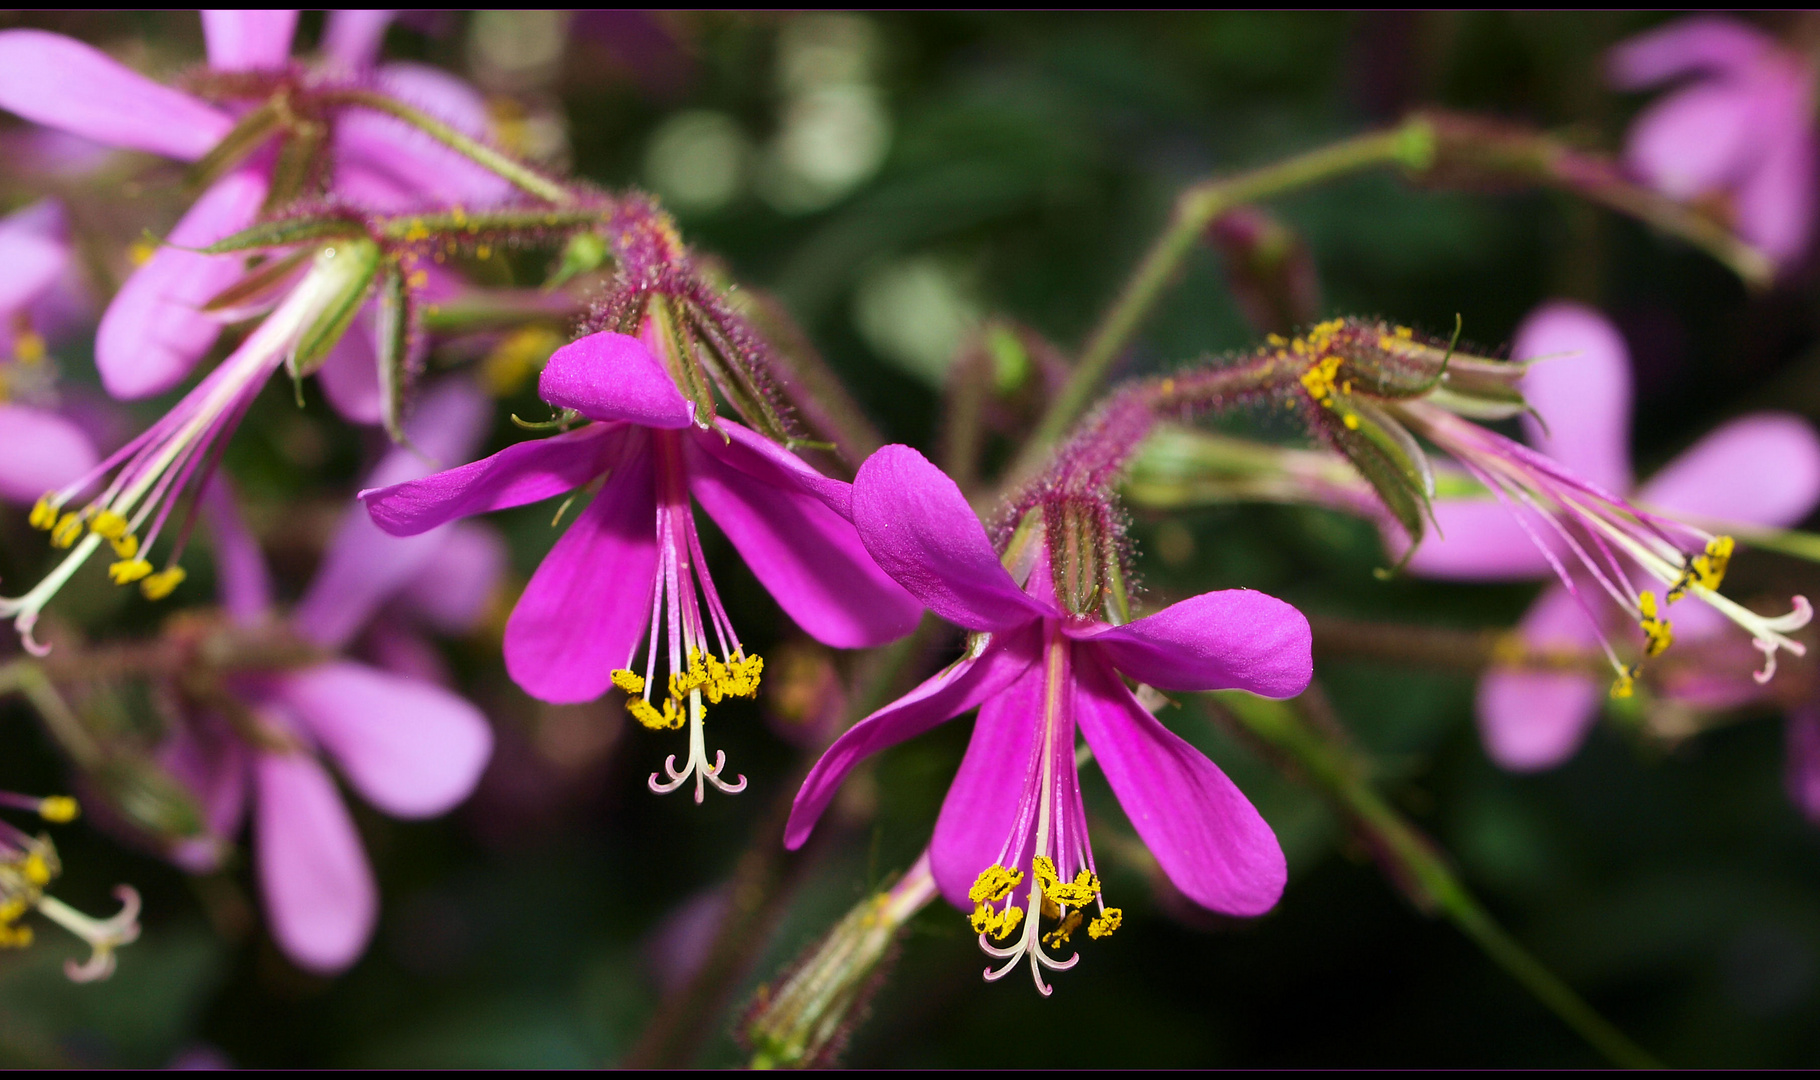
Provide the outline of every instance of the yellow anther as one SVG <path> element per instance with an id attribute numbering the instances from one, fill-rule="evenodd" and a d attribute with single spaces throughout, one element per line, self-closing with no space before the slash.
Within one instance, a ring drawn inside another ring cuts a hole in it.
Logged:
<path id="1" fill-rule="evenodd" d="M 50 796 L 41 800 L 38 807 L 38 813 L 46 821 L 59 824 L 73 821 L 79 814 L 79 804 L 74 798 L 67 796 Z"/>
<path id="2" fill-rule="evenodd" d="M 50 867 L 43 855 L 37 852 L 33 852 L 27 855 L 22 865 L 22 871 L 27 880 L 33 884 L 41 887 L 48 884 L 52 879 L 53 875 Z"/>
<path id="3" fill-rule="evenodd" d="M 997 863 L 982 871 L 969 891 L 968 898 L 975 903 L 995 903 L 1008 897 L 1013 889 L 1022 882 L 1024 876 L 1021 871 L 1011 870 Z"/>
<path id="4" fill-rule="evenodd" d="M 22 926 L 0 925 L 0 948 L 25 948 L 31 945 L 33 938 L 33 932 L 30 927 Z"/>
<path id="5" fill-rule="evenodd" d="M 47 493 L 37 501 L 32 510 L 29 519 L 32 527 L 42 530 L 51 530 L 56 525 L 58 518 L 58 505 L 53 501 L 54 493 Z"/>
<path id="6" fill-rule="evenodd" d="M 1107 908 L 1089 924 L 1088 933 L 1090 938 L 1096 940 L 1109 936 L 1122 925 L 1122 908 Z"/>
<path id="7" fill-rule="evenodd" d="M 1091 871 L 1083 869 L 1076 876 L 1073 882 L 1045 882 L 1045 894 L 1047 898 L 1063 908 L 1079 908 L 1091 901 L 1100 891 L 1100 884 L 1097 878 Z"/>
<path id="8" fill-rule="evenodd" d="M 135 534 L 128 533 L 109 541 L 118 558 L 132 560 L 138 555 L 140 548 L 139 541 Z"/>
<path id="9" fill-rule="evenodd" d="M 1052 860 L 1046 856 L 1038 856 L 1033 861 L 1033 871 L 1039 883 L 1046 890 L 1059 882 L 1059 875 Z"/>
<path id="10" fill-rule="evenodd" d="M 1707 542 L 1703 554 L 1689 559 L 1676 583 L 1667 593 L 1667 600 L 1671 603 L 1682 598 L 1690 585 L 1697 585 L 1706 590 L 1716 590 L 1722 582 L 1735 548 L 1735 541 L 1731 536 L 1720 535 Z"/>
<path id="11" fill-rule="evenodd" d="M 1338 374 L 1342 361 L 1338 355 L 1328 354 L 1320 357 L 1300 378 L 1301 383 L 1312 398 L 1320 404 L 1331 407 L 1338 382 Z"/>
<path id="12" fill-rule="evenodd" d="M 995 913 L 981 902 L 976 907 L 970 921 L 973 928 L 976 933 L 995 937 L 1000 940 L 1007 938 L 1022 921 L 1024 914 L 1023 910 L 1015 905 L 1008 906 L 1004 911 Z"/>
<path id="13" fill-rule="evenodd" d="M 111 509 L 102 509 L 94 514 L 89 521 L 89 529 L 109 540 L 115 540 L 127 534 L 129 523 L 124 516 Z"/>
<path id="14" fill-rule="evenodd" d="M 1288 340 L 1280 335 L 1273 333 L 1268 333 L 1265 340 L 1268 345 L 1275 347 L 1282 347 L 1288 345 Z"/>
<path id="15" fill-rule="evenodd" d="M 144 578 L 141 584 L 141 590 L 146 599 L 155 601 L 163 599 L 171 594 L 187 575 L 181 566 L 170 566 L 164 570 Z"/>
<path id="16" fill-rule="evenodd" d="M 128 249 L 128 258 L 132 265 L 136 267 L 144 265 L 156 252 L 156 246 L 149 242 L 142 240 L 130 245 Z"/>
<path id="17" fill-rule="evenodd" d="M 1069 912 L 1065 919 L 1052 931 L 1043 937 L 1043 942 L 1051 947 L 1056 947 L 1069 941 L 1072 933 L 1079 928 L 1083 917 L 1079 910 Z"/>
<path id="18" fill-rule="evenodd" d="M 1359 417 L 1355 414 L 1351 413 L 1347 413 L 1343 418 L 1343 425 L 1350 430 L 1358 430 L 1361 422 Z"/>
<path id="19" fill-rule="evenodd" d="M 73 545 L 82 533 L 82 523 L 80 515 L 72 511 L 63 514 L 51 531 L 51 541 L 54 546 L 61 548 L 67 548 Z"/>
<path id="20" fill-rule="evenodd" d="M 1635 679 L 1641 669 L 1636 665 L 1631 665 L 1620 669 L 1618 675 L 1611 688 L 1609 694 L 1612 699 L 1626 699 L 1633 696 Z"/>
<path id="21" fill-rule="evenodd" d="M 1657 656 L 1670 647 L 1673 641 L 1672 623 L 1659 617 L 1654 592 L 1646 591 L 1639 595 L 1640 625 L 1646 636 L 1646 654 L 1651 657 Z"/>
<path id="22" fill-rule="evenodd" d="M 626 709 L 644 726 L 653 730 L 673 730 L 681 727 L 686 715 L 675 700 L 665 700 L 661 714 L 653 705 L 641 698 L 635 697 L 628 700 Z"/>
<path id="23" fill-rule="evenodd" d="M 15 922 L 29 910 L 29 905 L 25 899 L 18 897 L 14 897 L 0 904 L 0 925 L 8 925 Z"/>
<path id="24" fill-rule="evenodd" d="M 110 579 L 117 585 L 126 585 L 144 579 L 149 580 L 153 574 L 153 565 L 145 559 L 126 559 L 110 564 L 108 571 Z"/>
<path id="25" fill-rule="evenodd" d="M 638 694 L 643 692 L 647 681 L 641 676 L 629 670 L 623 669 L 611 671 L 611 680 L 613 686 L 628 694 Z"/>
<path id="26" fill-rule="evenodd" d="M 15 336 L 13 344 L 13 357 L 21 363 L 29 365 L 38 363 L 43 360 L 47 353 L 46 343 L 41 335 L 26 329 Z"/>

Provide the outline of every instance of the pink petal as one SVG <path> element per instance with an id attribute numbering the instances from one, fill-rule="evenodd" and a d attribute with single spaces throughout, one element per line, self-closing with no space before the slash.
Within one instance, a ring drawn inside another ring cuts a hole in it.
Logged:
<path id="1" fill-rule="evenodd" d="M 258 795 L 255 834 L 262 897 L 274 939 L 292 961 L 309 970 L 330 975 L 346 968 L 361 955 L 375 927 L 378 905 L 377 889 L 358 833 L 332 780 L 313 757 L 302 753 L 290 755 L 261 754 L 255 762 Z"/>
<path id="2" fill-rule="evenodd" d="M 1036 660 L 1038 643 L 1035 632 L 1029 632 L 994 641 L 978 659 L 961 660 L 858 723 L 838 738 L 814 765 L 797 796 L 786 828 L 785 843 L 792 850 L 802 846 L 848 773 L 864 758 L 914 737 L 1004 691 Z"/>
<path id="3" fill-rule="evenodd" d="M 1810 822 L 1820 826 L 1820 712 L 1811 707 L 1803 707 L 1789 712 L 1786 729 L 1786 780 L 1790 798 Z"/>
<path id="4" fill-rule="evenodd" d="M 1090 748 L 1131 823 L 1171 882 L 1192 902 L 1213 911 L 1236 916 L 1257 916 L 1274 907 L 1286 883 L 1286 860 L 1272 830 L 1242 792 L 1211 761 L 1156 720 L 1090 649 L 1077 649 L 1077 720 Z"/>
<path id="5" fill-rule="evenodd" d="M 722 463 L 770 486 L 799 490 L 816 498 L 843 518 L 850 519 L 852 511 L 852 485 L 825 477 L 786 448 L 739 424 L 723 420 L 717 423 L 717 433 L 713 439 L 700 439 L 698 444 Z"/>
<path id="6" fill-rule="evenodd" d="M 1561 673 L 1494 667 L 1481 679 L 1477 696 L 1477 716 L 1488 754 L 1500 766 L 1515 771 L 1532 771 L 1554 767 L 1574 755 L 1598 715 L 1605 687 L 1593 676 L 1574 672 Z M 1562 585 L 1549 586 L 1519 625 L 1519 632 L 1533 649 L 1561 648 L 1581 651 L 1597 647 L 1597 632 L 1582 608 Z M 1592 603 L 1603 604 L 1603 600 L 1594 596 Z"/>
<path id="7" fill-rule="evenodd" d="M 1527 415 L 1522 419 L 1529 444 L 1585 478 L 1613 493 L 1627 493 L 1632 485 L 1629 444 L 1633 380 L 1627 346 L 1617 329 L 1595 309 L 1570 301 L 1552 301 L 1529 315 L 1518 329 L 1512 349 L 1513 360 L 1538 359 L 1522 380 L 1522 391 L 1541 419 Z"/>
<path id="8" fill-rule="evenodd" d="M 595 499 L 553 547 L 531 579 L 507 622 L 503 652 L 508 673 L 528 693 L 542 700 L 559 703 L 591 701 L 607 691 L 611 670 L 626 667 L 647 630 L 658 563 L 653 457 L 647 432 L 629 427 L 635 438 Z"/>
<path id="9" fill-rule="evenodd" d="M 346 646 L 382 602 L 405 586 L 434 560 L 447 539 L 446 526 L 402 538 L 382 531 L 370 515 L 355 507 L 345 516 L 292 620 L 303 637 L 331 650 Z M 471 454 L 490 424 L 490 403 L 465 380 L 450 379 L 431 390 L 406 428 L 413 445 L 392 448 L 368 480 L 375 487 L 392 487 L 424 476 L 437 460 L 462 460 Z"/>
<path id="10" fill-rule="evenodd" d="M 94 468 L 98 461 L 96 449 L 86 433 L 75 424 L 53 413 L 19 405 L 0 404 L 0 445 L 6 448 L 0 455 L 0 498 L 30 505 L 46 493 L 77 480 Z"/>
<path id="11" fill-rule="evenodd" d="M 368 802 L 396 818 L 423 818 L 444 814 L 469 795 L 491 755 L 493 740 L 490 725 L 474 705 L 440 686 L 387 673 L 352 662 L 332 662 L 301 670 L 285 678 L 278 692 L 340 766 L 342 772 Z"/>
<path id="12" fill-rule="evenodd" d="M 606 472 L 622 454 L 630 428 L 596 424 L 552 437 L 519 443 L 482 460 L 390 487 L 365 489 L 358 494 L 377 525 L 394 536 L 414 535 L 458 518 L 523 505 L 570 492 Z"/>
<path id="13" fill-rule="evenodd" d="M 272 587 L 269 570 L 258 543 L 244 523 L 230 482 L 219 473 L 210 480 L 204 492 L 204 507 L 211 534 L 218 592 L 223 607 L 234 622 L 244 626 L 255 626 L 265 621 L 272 608 Z"/>
<path id="14" fill-rule="evenodd" d="M 1798 524 L 1820 501 L 1820 440 L 1806 420 L 1784 413 L 1758 413 L 1738 418 L 1713 431 L 1654 475 L 1641 489 L 1638 499 L 1643 505 L 1698 519 L 1782 527 Z"/>
<path id="15" fill-rule="evenodd" d="M 200 730 L 192 723 L 178 724 L 157 752 L 157 764 L 195 796 L 202 817 L 203 834 L 176 843 L 170 853 L 174 861 L 192 874 L 215 871 L 244 818 L 251 761 L 241 741 Z"/>
<path id="16" fill-rule="evenodd" d="M 331 10 L 327 16 L 321 48 L 325 57 L 349 69 L 366 70 L 377 62 L 386 31 L 397 12 L 390 10 Z"/>
<path id="17" fill-rule="evenodd" d="M 392 211 L 435 205 L 489 206 L 509 199 L 515 190 L 511 184 L 400 120 L 368 110 L 350 110 L 341 117 L 336 133 L 337 157 L 336 192 L 376 209 Z M 380 69 L 376 78 L 383 91 L 472 137 L 483 140 L 488 132 L 488 114 L 484 98 L 472 87 L 444 70 L 417 64 L 391 64 Z"/>
<path id="18" fill-rule="evenodd" d="M 1611 83 L 1622 89 L 1641 89 L 1680 75 L 1703 72 L 1736 74 L 1747 70 L 1776 48 L 1772 38 L 1749 24 L 1721 16 L 1697 16 L 1677 21 L 1627 39 L 1611 50 L 1608 60 Z"/>
<path id="19" fill-rule="evenodd" d="M 539 396 L 557 408 L 573 409 L 594 420 L 624 420 L 647 427 L 675 429 L 692 423 L 693 405 L 684 399 L 670 375 L 637 337 L 601 331 L 559 348 L 546 363 L 539 380 Z"/>
<path id="20" fill-rule="evenodd" d="M 1099 653 L 1123 674 L 1161 690 L 1191 692 L 1240 688 L 1276 700 L 1300 695 L 1312 678 L 1311 632 L 1306 618 L 1294 607 L 1264 593 L 1241 589 L 1199 594 L 1147 617 L 1116 627 L 1065 628 L 1067 633 Z"/>
<path id="21" fill-rule="evenodd" d="M 92 47 L 65 36 L 37 30 L 0 31 L 0 106 L 29 120 L 114 147 L 142 150 L 186 161 L 200 159 L 230 131 L 234 122 L 225 114 L 181 91 L 163 86 L 131 70 Z"/>
<path id="22" fill-rule="evenodd" d="M 1808 249 L 1812 233 L 1816 192 L 1816 144 L 1810 122 L 1802 117 L 1798 126 L 1768 146 L 1756 167 L 1736 193 L 1735 205 L 1739 232 L 1778 263 L 1795 263 Z"/>
<path id="23" fill-rule="evenodd" d="M 69 265 L 70 248 L 65 236 L 60 205 L 53 200 L 40 200 L 0 220 L 0 266 L 7 270 L 0 278 L 0 312 L 9 315 L 28 304 L 57 283 Z"/>
<path id="24" fill-rule="evenodd" d="M 879 569 L 862 544 L 852 524 L 815 496 L 801 491 L 790 474 L 741 444 L 727 444 L 719 433 L 693 432 L 684 441 L 690 493 L 727 536 L 750 569 L 792 619 L 818 641 L 839 648 L 862 648 L 889 642 L 915 629 L 922 607 Z M 722 455 L 741 461 L 746 471 L 727 464 Z M 753 470 L 771 474 L 754 477 Z"/>
<path id="25" fill-rule="evenodd" d="M 368 303 L 357 313 L 352 323 L 317 371 L 318 383 L 329 402 L 342 417 L 356 424 L 375 425 L 384 419 L 373 323 L 374 304 Z"/>
<path id="26" fill-rule="evenodd" d="M 972 908 L 967 894 L 981 872 L 994 864 L 1019 865 L 1033 852 L 1003 850 L 1016 829 L 1020 812 L 1035 804 L 1041 789 L 1041 761 L 1036 744 L 1044 723 L 1046 676 L 1044 664 L 1031 664 L 1009 687 L 984 697 L 964 759 L 943 802 L 930 844 L 930 869 L 947 902 L 964 910 Z M 1057 737 L 1074 741 L 1074 718 L 1057 716 Z"/>
<path id="27" fill-rule="evenodd" d="M 1626 137 L 1625 158 L 1627 165 L 1652 186 L 1675 198 L 1691 199 L 1738 182 L 1766 147 L 1772 133 L 1764 129 L 1760 114 L 1764 103 L 1761 83 L 1708 82 L 1695 85 L 1666 96 L 1639 115 Z"/>
<path id="28" fill-rule="evenodd" d="M 1028 597 L 1005 570 L 981 522 L 953 481 L 914 449 L 896 444 L 879 449 L 861 466 L 853 488 L 853 518 L 862 540 L 878 565 L 912 595 L 944 619 L 971 630 L 1001 632 L 1056 612 Z"/>
<path id="29" fill-rule="evenodd" d="M 298 15 L 296 10 L 266 9 L 235 9 L 231 10 L 202 10 L 201 14 L 210 67 L 224 71 L 268 70 L 287 66 Z"/>
<path id="30" fill-rule="evenodd" d="M 105 311 L 97 331 L 96 362 L 105 388 L 115 397 L 129 399 L 156 395 L 178 384 L 220 335 L 221 323 L 199 309 L 243 274 L 243 260 L 236 256 L 208 256 L 181 249 L 205 246 L 251 224 L 265 199 L 268 181 L 257 168 L 244 168 L 224 176 L 193 205 L 169 236 L 170 246 L 161 247 L 131 275 Z"/>
<path id="31" fill-rule="evenodd" d="M 1512 581 L 1547 577 L 1552 571 L 1545 557 L 1508 506 L 1489 497 L 1482 499 L 1445 499 L 1434 502 L 1435 527 L 1407 563 L 1407 571 L 1415 576 L 1452 580 Z M 1399 530 L 1386 526 L 1386 547 L 1399 553 L 1405 543 Z M 1538 523 L 1538 532 L 1547 527 Z"/>
<path id="32" fill-rule="evenodd" d="M 416 575 L 399 595 L 400 602 L 414 615 L 440 634 L 459 635 L 474 631 L 487 614 L 509 564 L 505 543 L 494 530 L 477 524 L 464 522 L 450 525 L 445 539 L 426 567 Z"/>

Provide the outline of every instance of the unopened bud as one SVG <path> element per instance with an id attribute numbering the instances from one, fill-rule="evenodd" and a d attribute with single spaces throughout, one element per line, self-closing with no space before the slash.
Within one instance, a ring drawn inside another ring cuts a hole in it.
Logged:
<path id="1" fill-rule="evenodd" d="M 1046 543 L 1057 601 L 1068 611 L 1079 616 L 1098 616 L 1114 590 L 1114 577 L 1119 570 L 1115 526 L 1111 509 L 1104 498 L 1079 495 L 1061 495 L 1044 500 L 1043 511 Z"/>
<path id="2" fill-rule="evenodd" d="M 1260 332 L 1286 333 L 1317 318 L 1321 308 L 1321 289 L 1315 265 L 1306 243 L 1295 232 L 1267 212 L 1254 207 L 1241 207 L 1217 218 L 1206 232 L 1206 238 L 1222 255 L 1227 283 L 1249 322 Z"/>
<path id="3" fill-rule="evenodd" d="M 938 895 L 925 852 L 909 872 L 891 888 L 863 899 L 825 936 L 809 948 L 775 986 L 761 987 L 738 1030 L 742 1042 L 753 1054 L 754 1068 L 807 1068 L 832 1064 L 886 975 L 907 922 Z"/>

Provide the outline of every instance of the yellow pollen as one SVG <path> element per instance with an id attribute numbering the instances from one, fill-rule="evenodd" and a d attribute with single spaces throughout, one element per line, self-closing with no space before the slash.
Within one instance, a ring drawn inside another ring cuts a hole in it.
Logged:
<path id="1" fill-rule="evenodd" d="M 171 594 L 187 575 L 181 566 L 170 566 L 164 570 L 144 578 L 141 584 L 141 590 L 146 599 L 155 601 L 163 599 Z"/>
<path id="2" fill-rule="evenodd" d="M 58 548 L 70 548 L 81 535 L 82 525 L 80 516 L 72 511 L 63 514 L 52 530 L 51 543 Z"/>
<path id="3" fill-rule="evenodd" d="M 73 821 L 79 814 L 79 804 L 74 798 L 67 796 L 51 796 L 41 800 L 38 809 L 39 815 L 46 821 L 59 824 Z"/>
<path id="4" fill-rule="evenodd" d="M 1014 888 L 1023 881 L 1024 876 L 1021 871 L 1012 870 L 995 863 L 980 873 L 968 894 L 969 899 L 977 904 L 998 902 L 1009 896 Z"/>
<path id="5" fill-rule="evenodd" d="M 16 926 L 5 923 L 0 923 L 0 948 L 25 948 L 31 945 L 33 938 L 33 932 L 30 927 Z"/>
<path id="6" fill-rule="evenodd" d="M 1095 940 L 1110 936 L 1122 923 L 1122 908 L 1107 908 L 1089 924 L 1088 931 L 1089 937 Z"/>
<path id="7" fill-rule="evenodd" d="M 646 682 L 643 677 L 627 669 L 618 669 L 611 672 L 611 680 L 613 686 L 628 694 L 637 694 L 643 692 Z"/>
<path id="8" fill-rule="evenodd" d="M 1630 698 L 1634 693 L 1634 681 L 1640 670 L 1638 665 L 1631 665 L 1619 669 L 1618 675 L 1609 692 L 1611 698 L 1615 700 Z"/>
<path id="9" fill-rule="evenodd" d="M 89 523 L 90 530 L 110 540 L 116 540 L 127 533 L 129 524 L 124 516 L 110 509 L 104 509 L 95 513 Z"/>
<path id="10" fill-rule="evenodd" d="M 36 364 L 43 360 L 47 352 L 45 340 L 36 333 L 26 329 L 15 336 L 13 344 L 13 357 L 21 363 L 29 365 Z"/>
<path id="11" fill-rule="evenodd" d="M 55 526 L 58 519 L 58 507 L 54 501 L 54 493 L 47 493 L 37 501 L 33 508 L 29 519 L 32 527 L 42 530 L 51 530 Z"/>
<path id="12" fill-rule="evenodd" d="M 153 573 L 153 565 L 143 558 L 119 560 L 111 564 L 108 571 L 110 579 L 117 585 L 124 585 L 150 578 Z"/>
<path id="13" fill-rule="evenodd" d="M 1047 857 L 1038 857 L 1034 862 L 1034 871 L 1047 899 L 1064 908 L 1079 908 L 1092 900 L 1100 891 L 1099 880 L 1090 870 L 1083 869 L 1077 874 L 1073 882 L 1064 882 L 1060 880 L 1052 860 Z"/>
<path id="14" fill-rule="evenodd" d="M 27 880 L 33 884 L 41 887 L 49 883 L 53 876 L 49 864 L 39 852 L 32 852 L 26 856 L 21 867 L 22 871 Z"/>
<path id="15" fill-rule="evenodd" d="M 156 246 L 147 241 L 141 240 L 130 245 L 127 252 L 129 261 L 136 267 L 144 265 L 156 253 Z"/>
<path id="16" fill-rule="evenodd" d="M 1083 918 L 1080 911 L 1075 910 L 1069 912 L 1065 919 L 1051 932 L 1043 936 L 1043 943 L 1053 948 L 1069 941 L 1072 933 L 1079 928 Z"/>
<path id="17" fill-rule="evenodd" d="M 112 547 L 117 556 L 122 559 L 132 559 L 139 554 L 140 545 L 137 537 L 129 533 L 110 541 Z"/>
<path id="18" fill-rule="evenodd" d="M 1651 657 L 1657 656 L 1669 648 L 1673 641 L 1672 623 L 1659 617 L 1655 595 L 1649 591 L 1644 591 L 1639 598 L 1639 606 L 1641 614 L 1640 625 L 1646 636 L 1646 654 Z"/>
<path id="19" fill-rule="evenodd" d="M 1301 377 L 1300 381 L 1310 396 L 1318 403 L 1332 408 L 1334 395 L 1338 382 L 1338 374 L 1342 361 L 1338 355 L 1328 354 L 1320 357 Z"/>

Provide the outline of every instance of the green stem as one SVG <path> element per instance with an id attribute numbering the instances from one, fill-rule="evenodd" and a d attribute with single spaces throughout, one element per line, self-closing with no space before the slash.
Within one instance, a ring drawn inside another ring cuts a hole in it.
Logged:
<path id="1" fill-rule="evenodd" d="M 1208 180 L 1184 190 L 1178 198 L 1170 224 L 1152 246 L 1124 288 L 1086 342 L 1070 378 L 1041 421 L 1014 474 L 1025 474 L 1086 408 L 1109 369 L 1156 304 L 1210 223 L 1222 214 L 1243 204 L 1373 167 L 1400 164 L 1413 169 L 1425 168 L 1432 155 L 1432 135 L 1427 121 L 1417 118 L 1391 129 L 1356 136 L 1265 167 L 1231 177 Z"/>
<path id="2" fill-rule="evenodd" d="M 1611 1062 L 1621 1067 L 1660 1068 L 1660 1063 L 1611 1024 L 1500 927 L 1468 889 L 1437 848 L 1383 799 L 1367 780 L 1369 769 L 1359 753 L 1302 713 L 1309 708 L 1305 698 L 1297 703 L 1277 702 L 1231 691 L 1208 695 L 1203 700 L 1292 761 L 1308 781 L 1348 815 L 1378 851 L 1392 877 L 1422 910 L 1440 912 L 1478 945 L 1497 964 Z"/>
<path id="3" fill-rule="evenodd" d="M 445 146 L 512 183 L 529 194 L 553 204 L 562 205 L 574 202 L 576 197 L 568 188 L 493 148 L 418 110 L 377 92 L 356 89 L 334 91 L 323 95 L 325 100 L 363 107 L 392 116 L 420 130 Z"/>

